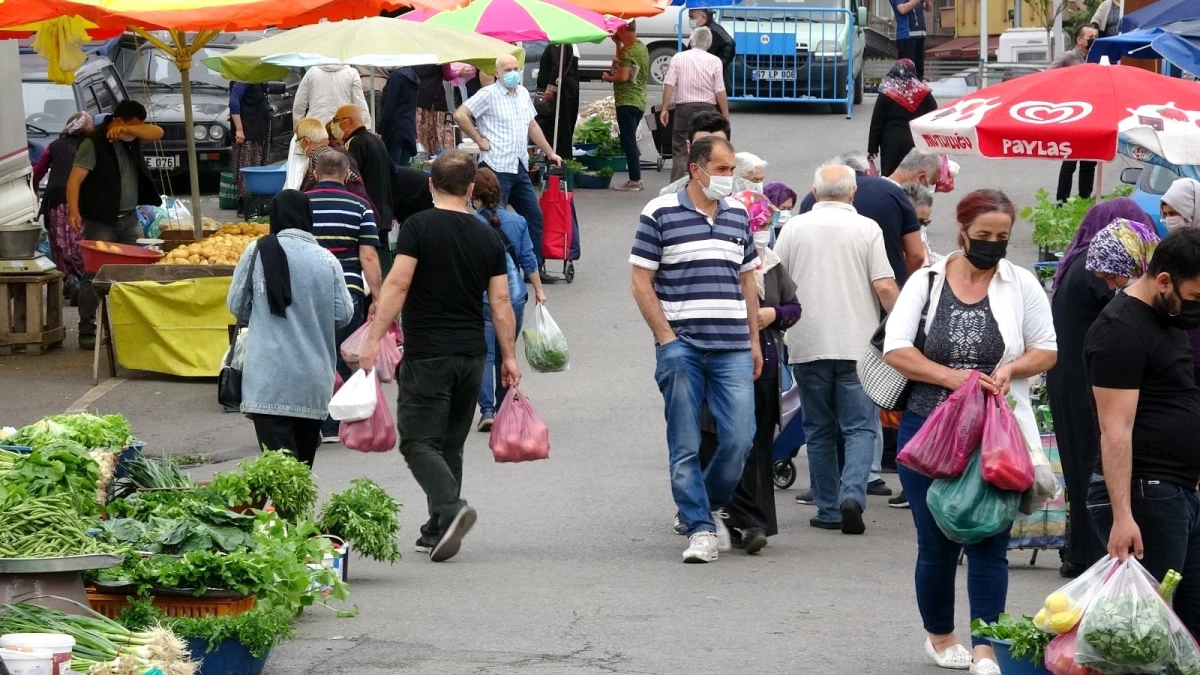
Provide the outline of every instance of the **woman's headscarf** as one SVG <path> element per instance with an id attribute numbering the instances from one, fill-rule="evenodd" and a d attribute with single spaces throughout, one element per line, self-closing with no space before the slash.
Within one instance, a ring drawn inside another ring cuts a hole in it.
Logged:
<path id="1" fill-rule="evenodd" d="M 1172 183 L 1170 187 L 1164 194 L 1161 200 L 1181 215 L 1188 226 L 1200 226 L 1200 182 L 1190 178 L 1180 178 Z"/>
<path id="2" fill-rule="evenodd" d="M 795 204 L 798 199 L 796 193 L 786 185 L 779 182 L 773 182 L 765 184 L 763 192 L 769 200 L 771 204 L 777 208 L 781 208 L 782 204 L 790 200 Z"/>
<path id="3" fill-rule="evenodd" d="M 886 96 L 913 113 L 930 92 L 930 88 L 917 76 L 915 65 L 911 59 L 903 58 L 898 60 L 884 78 L 878 88 L 878 93 Z"/>
<path id="4" fill-rule="evenodd" d="M 1153 221 L 1131 198 L 1122 197 L 1099 203 L 1091 208 L 1082 220 L 1074 238 L 1061 259 L 1054 280 L 1054 290 L 1060 284 L 1066 269 L 1075 258 L 1086 253 L 1089 245 L 1098 232 L 1116 219 L 1121 218 L 1152 227 Z"/>
<path id="5" fill-rule="evenodd" d="M 1086 269 L 1092 272 L 1119 276 L 1134 279 L 1139 278 L 1145 274 L 1150 259 L 1159 241 L 1156 231 L 1152 226 L 1124 219 L 1119 217 L 1096 234 L 1088 248 L 1086 262 Z"/>
<path id="6" fill-rule="evenodd" d="M 87 136 L 94 132 L 94 126 L 91 114 L 85 111 L 78 111 L 71 116 L 65 124 L 61 136 Z"/>
<path id="7" fill-rule="evenodd" d="M 257 250 L 261 261 L 271 314 L 286 318 L 286 309 L 292 302 L 290 275 L 287 256 L 276 235 L 287 229 L 298 229 L 309 233 L 313 228 L 313 219 L 310 201 L 304 193 L 297 190 L 283 190 L 274 196 L 269 206 L 270 234 L 257 242 Z"/>

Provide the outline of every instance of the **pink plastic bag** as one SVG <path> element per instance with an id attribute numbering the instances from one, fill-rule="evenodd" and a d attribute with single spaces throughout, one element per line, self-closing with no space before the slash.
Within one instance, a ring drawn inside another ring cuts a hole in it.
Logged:
<path id="1" fill-rule="evenodd" d="M 880 177 L 880 171 L 873 157 L 868 157 L 868 165 L 866 175 L 874 177 Z"/>
<path id="2" fill-rule="evenodd" d="M 333 392 L 335 395 L 342 386 L 343 386 L 344 382 L 340 374 L 335 371 L 335 374 L 333 388 Z"/>
<path id="3" fill-rule="evenodd" d="M 897 458 L 898 462 L 930 478 L 955 478 L 961 475 L 966 468 L 971 456 L 979 445 L 982 437 L 984 414 L 986 409 L 984 395 L 979 385 L 979 372 L 971 371 L 966 381 L 932 412 L 921 428 L 900 452 Z"/>
<path id="4" fill-rule="evenodd" d="M 549 458 L 550 445 L 547 426 L 517 386 L 510 388 L 496 416 L 488 444 L 497 462 L 522 462 Z"/>
<path id="5" fill-rule="evenodd" d="M 1076 664 L 1075 659 L 1077 641 L 1077 629 L 1057 636 L 1046 646 L 1044 663 L 1046 668 L 1054 675 L 1101 675 L 1096 671 Z"/>
<path id="6" fill-rule="evenodd" d="M 394 378 L 397 367 L 401 359 L 401 354 L 399 346 L 403 341 L 402 334 L 397 324 L 393 322 L 381 340 L 376 366 L 376 375 L 378 380 L 382 382 L 391 382 Z M 343 359 L 351 368 L 357 368 L 359 355 L 369 335 L 373 323 L 369 320 L 343 341 L 340 347 L 340 352 Z"/>
<path id="7" fill-rule="evenodd" d="M 987 397 L 987 406 L 981 448 L 981 471 L 983 479 L 997 488 L 1020 492 L 1028 490 L 1034 483 L 1034 470 L 1027 444 L 1019 429 L 1016 418 L 1003 396 L 990 393 Z"/>
<path id="8" fill-rule="evenodd" d="M 358 360 L 358 356 L 361 352 L 366 340 L 369 335 L 372 323 L 371 321 L 367 321 L 363 324 L 341 343 L 340 348 L 340 353 L 344 361 L 353 369 L 357 368 Z"/>
<path id="9" fill-rule="evenodd" d="M 339 440 L 346 448 L 363 452 L 387 452 L 396 446 L 397 434 L 388 403 L 378 379 L 376 377 L 377 393 L 377 401 L 375 411 L 368 419 L 355 422 L 341 422 L 339 429 Z"/>

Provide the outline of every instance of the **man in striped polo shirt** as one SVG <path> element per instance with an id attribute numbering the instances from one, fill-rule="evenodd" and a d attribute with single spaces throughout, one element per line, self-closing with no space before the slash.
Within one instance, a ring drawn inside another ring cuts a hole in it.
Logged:
<path id="1" fill-rule="evenodd" d="M 718 512 L 728 502 L 740 477 L 756 431 L 753 383 L 762 369 L 757 320 L 758 291 L 753 274 L 757 257 L 744 208 L 729 199 L 735 162 L 734 149 L 727 140 L 712 135 L 692 142 L 688 157 L 689 185 L 676 193 L 653 199 L 641 214 L 630 259 L 633 296 L 656 341 L 656 380 L 664 398 L 672 492 L 690 543 L 683 561 L 696 564 L 716 560 L 720 550 L 730 550 L 730 538 Z M 699 457 L 701 408 L 706 401 L 718 428 L 718 450 L 706 470 L 701 470 Z"/>
<path id="2" fill-rule="evenodd" d="M 371 204 L 346 190 L 345 183 L 350 172 L 349 158 L 341 152 L 326 152 L 317 157 L 315 171 L 318 183 L 307 193 L 313 213 L 313 234 L 317 241 L 337 258 L 342 266 L 346 284 L 354 301 L 353 317 L 349 324 L 337 330 L 335 339 L 339 345 L 364 323 L 366 315 L 364 278 L 375 295 L 382 289 L 382 275 L 377 248 L 381 244 Z M 338 422 L 327 417 L 322 430 L 324 439 L 329 442 L 337 441 Z M 353 372 L 337 351 L 337 370 L 345 382 Z"/>

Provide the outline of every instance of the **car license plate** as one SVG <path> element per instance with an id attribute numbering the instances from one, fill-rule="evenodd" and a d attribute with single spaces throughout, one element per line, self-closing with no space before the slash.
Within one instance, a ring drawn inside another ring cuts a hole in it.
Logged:
<path id="1" fill-rule="evenodd" d="M 178 167 L 178 156 L 147 156 L 145 159 L 150 169 L 174 169 Z"/>
<path id="2" fill-rule="evenodd" d="M 779 81 L 796 81 L 796 70 L 790 70 L 770 69 L 772 70 L 758 70 L 754 71 L 754 79 L 758 80 Z"/>

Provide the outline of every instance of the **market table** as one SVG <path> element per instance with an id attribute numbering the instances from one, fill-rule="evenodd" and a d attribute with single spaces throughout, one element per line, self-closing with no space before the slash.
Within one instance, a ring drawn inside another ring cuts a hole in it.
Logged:
<path id="1" fill-rule="evenodd" d="M 122 556 L 113 554 L 91 554 L 72 556 L 34 559 L 30 558 L 0 558 L 0 603 L 11 604 L 28 600 L 40 605 L 51 607 L 73 614 L 85 614 L 84 608 L 88 607 L 88 600 L 81 572 L 116 567 L 122 563 Z"/>
<path id="2" fill-rule="evenodd" d="M 234 267 L 221 265 L 106 265 L 97 274 L 93 284 L 99 301 L 96 344 L 93 362 L 93 384 L 99 384 L 101 348 L 106 350 L 110 377 L 116 375 L 118 358 L 122 367 L 183 376 L 214 376 L 218 374 L 221 357 L 228 346 L 228 327 L 234 321 L 225 304 Z M 118 342 L 129 342 L 131 348 L 121 352 L 117 347 Z"/>

